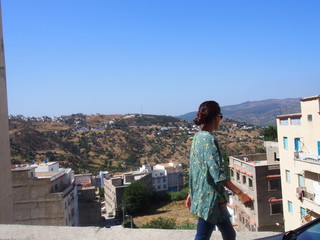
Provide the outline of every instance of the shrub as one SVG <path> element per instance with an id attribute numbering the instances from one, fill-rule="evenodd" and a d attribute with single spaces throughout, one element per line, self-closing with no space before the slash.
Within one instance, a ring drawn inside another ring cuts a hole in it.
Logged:
<path id="1" fill-rule="evenodd" d="M 154 192 L 152 196 L 152 202 L 167 202 L 171 201 L 171 197 L 168 192 L 164 191 L 160 191 L 162 192 Z"/>
<path id="2" fill-rule="evenodd" d="M 170 198 L 171 196 L 171 201 L 176 201 L 185 200 L 187 198 L 189 190 L 189 188 L 185 188 L 180 191 L 178 192 L 169 192 Z"/>
<path id="3" fill-rule="evenodd" d="M 180 229 L 185 230 L 189 229 L 192 230 L 197 229 L 197 224 L 192 223 L 188 222 L 185 223 L 177 226 L 176 225 L 176 229 Z"/>
<path id="4" fill-rule="evenodd" d="M 141 226 L 141 228 L 149 228 L 166 229 L 175 229 L 176 225 L 176 223 L 175 219 L 171 218 L 165 218 L 159 217 L 157 218 L 152 220 Z"/>

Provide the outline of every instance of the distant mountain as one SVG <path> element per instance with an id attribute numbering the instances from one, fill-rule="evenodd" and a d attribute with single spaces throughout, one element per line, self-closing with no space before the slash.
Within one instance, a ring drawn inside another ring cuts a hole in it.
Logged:
<path id="1" fill-rule="evenodd" d="M 286 114 L 296 113 L 300 112 L 300 98 L 289 98 L 287 99 L 272 99 L 257 101 L 250 101 L 244 102 L 240 104 L 227 106 L 222 107 L 222 112 L 226 118 L 242 122 L 246 122 L 252 124 L 260 126 L 276 125 L 275 117 L 279 115 Z M 177 117 L 186 121 L 191 122 L 196 116 L 197 112 L 195 111 Z"/>

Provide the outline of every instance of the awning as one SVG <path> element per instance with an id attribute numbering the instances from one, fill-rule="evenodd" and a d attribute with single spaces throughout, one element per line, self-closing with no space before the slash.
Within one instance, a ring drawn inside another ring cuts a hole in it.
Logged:
<path id="1" fill-rule="evenodd" d="M 250 220 L 250 224 L 251 223 L 254 225 L 256 225 L 256 222 L 254 220 L 250 218 L 249 222 Z"/>
<path id="2" fill-rule="evenodd" d="M 277 198 L 279 199 L 275 198 L 271 198 L 267 201 L 270 202 L 278 202 L 282 201 L 282 198 Z"/>
<path id="3" fill-rule="evenodd" d="M 267 175 L 266 178 L 277 178 L 282 176 L 279 174 L 275 175 Z"/>
<path id="4" fill-rule="evenodd" d="M 254 201 L 254 197 L 248 194 L 248 197 L 253 201 Z"/>

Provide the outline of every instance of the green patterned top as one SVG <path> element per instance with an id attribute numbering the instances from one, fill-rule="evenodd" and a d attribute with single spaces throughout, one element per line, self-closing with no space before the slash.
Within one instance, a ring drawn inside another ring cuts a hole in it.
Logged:
<path id="1" fill-rule="evenodd" d="M 226 207 L 221 207 L 219 203 L 223 201 L 222 199 L 225 191 L 223 185 L 219 182 L 226 180 L 227 178 L 224 172 L 222 164 L 222 159 L 218 144 L 210 132 L 202 130 L 195 134 L 192 144 L 190 156 L 190 172 L 189 181 L 191 200 L 191 205 L 190 212 L 205 220 L 215 224 L 225 221 L 230 215 Z"/>

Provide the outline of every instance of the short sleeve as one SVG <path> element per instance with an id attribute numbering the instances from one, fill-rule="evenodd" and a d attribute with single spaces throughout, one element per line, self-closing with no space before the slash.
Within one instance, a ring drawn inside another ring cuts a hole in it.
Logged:
<path id="1" fill-rule="evenodd" d="M 210 140 L 207 142 L 211 142 L 210 143 L 206 145 L 205 157 L 209 172 L 215 183 L 227 180 L 227 178 L 222 165 L 222 160 L 217 147 L 214 141 L 214 140 L 213 136 L 210 136 Z"/>

